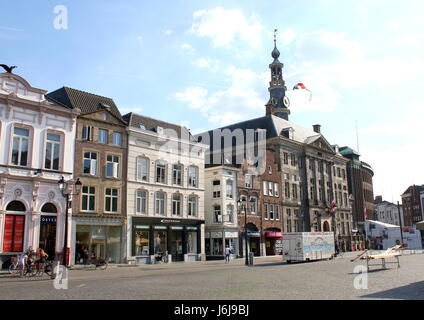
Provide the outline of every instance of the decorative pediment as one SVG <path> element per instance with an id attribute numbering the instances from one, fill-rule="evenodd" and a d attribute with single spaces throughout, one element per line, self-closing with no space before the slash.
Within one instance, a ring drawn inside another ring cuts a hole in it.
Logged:
<path id="1" fill-rule="evenodd" d="M 334 149 L 322 135 L 317 135 L 319 136 L 315 136 L 308 138 L 307 144 L 314 147 L 330 153 L 335 153 L 335 151 Z"/>
<path id="2" fill-rule="evenodd" d="M 91 113 L 83 115 L 82 117 L 86 118 L 103 122 L 106 122 L 110 124 L 122 125 L 123 124 L 122 120 L 121 120 L 117 118 L 107 109 L 99 109 L 98 111 Z"/>

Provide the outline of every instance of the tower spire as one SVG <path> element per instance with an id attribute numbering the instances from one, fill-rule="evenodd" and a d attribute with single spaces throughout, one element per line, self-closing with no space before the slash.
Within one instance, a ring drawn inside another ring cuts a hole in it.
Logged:
<path id="1" fill-rule="evenodd" d="M 286 90 L 285 83 L 282 73 L 282 69 L 284 65 L 278 60 L 280 53 L 276 45 L 277 32 L 278 30 L 274 28 L 274 48 L 271 55 L 274 60 L 269 66 L 271 73 L 271 78 L 270 85 L 268 89 L 270 93 L 270 98 L 266 106 L 266 114 L 272 114 L 282 118 L 288 121 L 288 114 L 290 114 L 289 105 L 289 101 L 285 94 Z"/>

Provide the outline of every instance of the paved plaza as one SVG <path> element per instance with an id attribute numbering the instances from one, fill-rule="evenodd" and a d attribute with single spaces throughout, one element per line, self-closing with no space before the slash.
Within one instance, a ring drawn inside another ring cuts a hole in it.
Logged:
<path id="1" fill-rule="evenodd" d="M 344 255 L 333 260 L 304 263 L 283 264 L 280 257 L 255 258 L 254 266 L 246 267 L 243 259 L 232 260 L 229 265 L 221 261 L 211 261 L 195 263 L 180 263 L 153 265 L 121 266 L 109 266 L 107 270 L 75 269 L 69 271 L 68 289 L 54 289 L 54 282 L 47 277 L 41 278 L 21 278 L 4 273 L 0 274 L 0 299 L 125 299 L 141 299 L 212 300 L 219 299 L 250 300 L 273 299 L 283 300 L 294 299 L 419 299 L 424 299 L 424 257 L 423 253 L 413 254 L 406 254 L 400 257 L 400 268 L 395 264 L 388 264 L 386 271 L 374 266 L 368 275 L 367 289 L 355 289 L 354 282 L 358 274 L 354 273 L 354 268 L 359 265 L 366 265 L 364 261 L 358 260 L 354 262 L 349 261 L 358 253 L 345 253 Z"/>

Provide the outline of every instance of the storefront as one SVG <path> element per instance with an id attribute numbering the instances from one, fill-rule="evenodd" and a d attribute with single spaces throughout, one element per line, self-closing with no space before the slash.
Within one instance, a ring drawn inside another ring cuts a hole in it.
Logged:
<path id="1" fill-rule="evenodd" d="M 132 217 L 132 230 L 131 255 L 140 263 L 151 263 L 152 257 L 157 254 L 163 254 L 167 253 L 171 257 L 171 261 L 196 261 L 200 260 L 201 248 L 200 242 L 201 236 L 201 225 L 205 222 L 202 220 L 179 219 L 149 218 Z"/>
<path id="2" fill-rule="evenodd" d="M 205 252 L 207 260 L 222 259 L 225 257 L 225 249 L 228 245 L 232 253 L 232 257 L 236 257 L 238 254 L 238 233 L 237 229 L 228 229 L 230 230 L 214 231 L 205 231 Z"/>
<path id="3" fill-rule="evenodd" d="M 123 261 L 122 253 L 124 252 L 123 247 L 123 240 L 122 223 L 121 219 L 102 219 L 75 217 L 73 223 L 74 249 L 73 255 L 75 258 L 75 264 L 84 264 L 90 257 L 96 259 L 105 259 L 110 263 L 122 263 Z"/>
<path id="4" fill-rule="evenodd" d="M 272 230 L 274 231 L 265 231 L 264 234 L 265 241 L 266 255 L 281 255 L 282 253 L 282 233 L 280 230 L 276 231 Z"/>

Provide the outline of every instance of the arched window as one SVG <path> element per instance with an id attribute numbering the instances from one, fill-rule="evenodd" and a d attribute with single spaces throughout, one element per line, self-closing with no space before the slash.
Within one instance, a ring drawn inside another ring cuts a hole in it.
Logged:
<path id="1" fill-rule="evenodd" d="M 46 203 L 46 205 L 45 203 L 41 209 L 41 212 L 46 213 L 57 213 L 57 209 L 55 205 L 51 203 Z"/>
<path id="2" fill-rule="evenodd" d="M 144 181 L 148 181 L 149 163 L 149 159 L 142 157 L 137 157 L 137 180 Z"/>
<path id="3" fill-rule="evenodd" d="M 9 211 L 18 211 L 25 212 L 26 210 L 25 206 L 22 202 L 18 201 L 11 201 L 7 206 L 6 210 Z"/>

